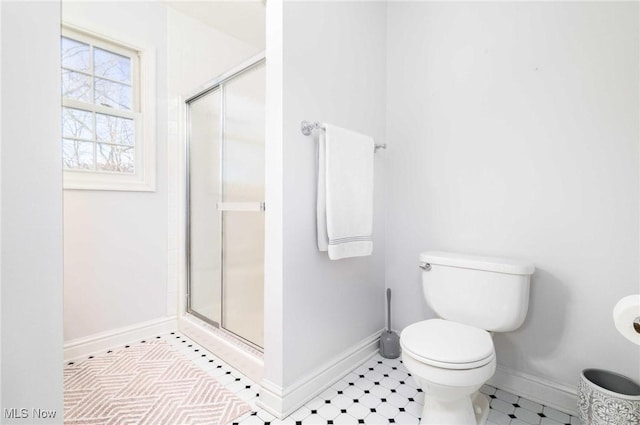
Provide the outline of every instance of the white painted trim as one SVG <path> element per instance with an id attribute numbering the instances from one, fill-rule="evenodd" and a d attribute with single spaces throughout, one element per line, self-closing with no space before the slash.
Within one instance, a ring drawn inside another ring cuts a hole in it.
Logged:
<path id="1" fill-rule="evenodd" d="M 488 384 L 523 397 L 530 400 L 572 415 L 577 416 L 577 388 L 564 385 L 537 376 L 531 375 L 499 365 L 493 377 L 487 382 Z"/>
<path id="2" fill-rule="evenodd" d="M 177 329 L 177 318 L 173 316 L 148 321 L 125 327 L 96 334 L 85 337 L 72 340 L 64 344 L 64 353 L 63 357 L 65 362 L 78 359 L 122 345 L 172 331 Z"/>
<path id="3" fill-rule="evenodd" d="M 186 228 L 187 216 L 187 173 L 186 168 L 187 124 L 186 120 L 187 114 L 187 107 L 184 96 L 179 94 L 177 108 L 177 133 L 175 137 L 175 155 L 169 155 L 171 161 L 175 162 L 168 168 L 175 173 L 169 176 L 170 180 L 176 184 L 173 205 L 176 221 L 171 228 L 170 239 L 175 242 L 173 253 L 177 269 L 176 283 L 178 296 L 176 309 L 179 316 L 186 314 L 187 306 L 187 256 L 186 252 L 187 234 Z"/>
<path id="4" fill-rule="evenodd" d="M 0 66 L 0 271 L 2 270 L 2 225 L 1 227 L 2 219 L 2 181 L 2 106 L 2 67 Z M 2 273 L 0 272 L 0 319 L 2 316 L 2 277 Z M 3 6 L 0 1 L 0 47 L 2 44 L 2 10 Z M 2 353 L 2 328 L 0 325 L 0 353 Z M 2 399 L 2 385 L 0 385 L 0 404 Z M 0 65 L 3 60 L 0 54 Z M 2 370 L 1 363 L 0 364 L 0 374 Z"/>
<path id="5" fill-rule="evenodd" d="M 338 381 L 378 352 L 380 330 L 366 338 L 352 348 L 329 360 L 323 365 L 285 388 L 266 379 L 261 382 L 262 387 L 257 405 L 272 414 L 282 419 L 289 415 L 310 400 Z"/>
<path id="6" fill-rule="evenodd" d="M 61 24 L 65 30 L 70 32 L 72 37 L 82 35 L 102 41 L 108 44 L 121 45 L 128 50 L 138 52 L 138 60 L 134 62 L 133 87 L 138 87 L 138 91 L 134 95 L 134 102 L 137 106 L 138 111 L 132 114 L 135 118 L 135 174 L 128 174 L 63 170 L 63 189 L 68 190 L 100 190 L 156 192 L 156 116 L 158 112 L 158 107 L 156 99 L 156 48 L 152 46 L 140 47 L 144 44 L 131 42 L 122 42 L 109 31 L 99 32 L 65 21 Z M 121 113 L 116 111 L 106 110 L 110 115 L 127 116 L 127 112 Z M 99 106 L 81 107 L 85 110 L 100 110 Z"/>
<path id="7" fill-rule="evenodd" d="M 265 9 L 266 28 L 265 71 L 266 76 L 265 101 L 265 202 L 268 207 L 265 212 L 264 302 L 264 383 L 278 386 L 284 384 L 284 293 L 283 238 L 284 232 L 283 209 L 283 164 L 284 160 L 283 147 L 283 0 L 268 0 Z M 275 407 L 279 399 L 274 399 L 263 404 Z M 265 391 L 260 391 L 260 398 L 266 400 Z M 277 411 L 282 412 L 281 407 L 276 407 Z"/>

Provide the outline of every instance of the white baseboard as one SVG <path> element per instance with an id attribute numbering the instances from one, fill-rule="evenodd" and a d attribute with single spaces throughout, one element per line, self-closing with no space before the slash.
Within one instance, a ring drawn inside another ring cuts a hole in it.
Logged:
<path id="1" fill-rule="evenodd" d="M 260 396 L 257 405 L 282 420 L 314 397 L 319 394 L 377 353 L 379 340 L 380 330 L 343 353 L 327 362 L 319 368 L 302 377 L 296 382 L 284 388 L 265 379 L 261 381 L 261 389 Z"/>
<path id="2" fill-rule="evenodd" d="M 139 323 L 137 324 L 72 340 L 65 343 L 63 357 L 65 362 L 80 359 L 122 345 L 167 332 L 177 329 L 177 318 L 173 316 Z"/>
<path id="3" fill-rule="evenodd" d="M 493 386 L 518 395 L 535 402 L 551 407 L 555 409 L 572 415 L 577 416 L 577 388 L 571 387 L 542 378 L 501 366 L 498 366 L 494 375 L 487 383 Z"/>
<path id="4" fill-rule="evenodd" d="M 262 388 L 258 405 L 272 414 L 282 419 L 292 413 L 311 399 L 339 380 L 378 352 L 380 330 L 300 379 L 295 383 L 284 388 L 265 379 L 260 382 Z M 577 388 L 568 386 L 502 366 L 498 366 L 494 375 L 487 383 L 498 388 L 508 391 L 533 401 L 572 415 L 577 416 Z M 122 345 L 140 340 L 155 335 L 169 332 L 178 328 L 177 318 L 173 316 L 153 320 L 69 341 L 64 344 L 64 362 L 76 360 Z"/>

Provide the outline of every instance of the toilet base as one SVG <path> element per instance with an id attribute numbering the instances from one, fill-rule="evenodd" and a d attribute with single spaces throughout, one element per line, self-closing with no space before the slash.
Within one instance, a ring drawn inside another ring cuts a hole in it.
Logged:
<path id="1" fill-rule="evenodd" d="M 421 419 L 420 424 L 425 425 L 437 424 L 442 425 L 485 425 L 489 414 L 489 401 L 487 397 L 479 392 L 475 392 L 470 396 L 465 397 L 455 400 L 438 400 L 426 396 Z"/>
<path id="2" fill-rule="evenodd" d="M 472 397 L 472 402 L 476 419 L 477 425 L 485 425 L 487 421 L 489 413 L 490 407 L 489 409 L 490 402 L 488 397 L 478 391 Z"/>

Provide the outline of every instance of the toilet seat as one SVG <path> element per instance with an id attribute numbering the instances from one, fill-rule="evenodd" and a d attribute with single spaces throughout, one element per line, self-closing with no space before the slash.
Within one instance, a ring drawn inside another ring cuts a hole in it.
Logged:
<path id="1" fill-rule="evenodd" d="M 485 330 L 455 322 L 439 319 L 432 319 L 412 324 L 403 330 L 400 337 L 402 349 L 415 359 L 429 365 L 446 369 L 471 369 L 481 367 L 491 362 L 495 357 L 493 342 L 489 333 Z"/>

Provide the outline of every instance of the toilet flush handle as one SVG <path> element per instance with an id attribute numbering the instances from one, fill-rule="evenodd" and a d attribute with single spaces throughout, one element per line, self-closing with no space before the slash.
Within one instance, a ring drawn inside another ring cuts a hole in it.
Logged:
<path id="1" fill-rule="evenodd" d="M 431 265 L 429 263 L 420 261 L 419 267 L 423 270 L 428 271 L 432 270 L 431 269 Z"/>

